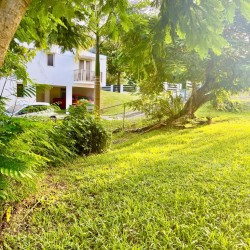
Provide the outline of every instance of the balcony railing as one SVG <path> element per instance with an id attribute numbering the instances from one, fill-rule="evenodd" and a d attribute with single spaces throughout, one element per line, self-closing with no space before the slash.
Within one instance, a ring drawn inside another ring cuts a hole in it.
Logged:
<path id="1" fill-rule="evenodd" d="M 74 70 L 74 81 L 84 82 L 86 81 L 90 82 L 94 82 L 95 78 L 95 76 L 94 71 L 87 71 L 83 69 L 76 69 L 78 70 Z"/>

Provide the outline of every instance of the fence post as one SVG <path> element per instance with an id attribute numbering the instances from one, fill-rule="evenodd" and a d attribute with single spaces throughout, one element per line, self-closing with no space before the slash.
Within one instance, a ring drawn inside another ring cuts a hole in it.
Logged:
<path id="1" fill-rule="evenodd" d="M 123 131 L 125 127 L 125 120 L 126 108 L 126 104 L 124 103 L 123 117 L 123 122 L 122 127 Z"/>
<path id="2" fill-rule="evenodd" d="M 123 93 L 124 89 L 123 88 L 123 84 L 120 84 L 120 93 Z"/>
<path id="3" fill-rule="evenodd" d="M 112 83 L 110 86 L 110 92 L 114 92 L 113 89 L 114 85 Z"/>

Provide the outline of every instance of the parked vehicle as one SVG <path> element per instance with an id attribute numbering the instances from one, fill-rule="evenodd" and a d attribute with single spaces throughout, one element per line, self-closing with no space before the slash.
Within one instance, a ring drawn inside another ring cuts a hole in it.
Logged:
<path id="1" fill-rule="evenodd" d="M 66 109 L 66 98 L 53 98 L 53 103 L 57 104 L 60 108 L 61 109 Z"/>
<path id="2" fill-rule="evenodd" d="M 49 109 L 50 108 L 50 104 L 49 103 L 41 102 L 37 102 L 30 104 L 26 103 L 26 104 L 12 106 L 8 108 L 6 114 L 9 116 L 16 116 L 28 114 L 35 114 L 38 112 L 45 111 Z"/>
<path id="3" fill-rule="evenodd" d="M 81 100 L 85 100 L 89 102 L 91 104 L 93 104 L 93 100 L 92 102 L 88 97 L 77 94 L 73 94 L 72 97 L 72 105 L 77 105 L 77 103 Z M 57 105 L 62 109 L 66 109 L 66 97 L 62 97 L 64 98 L 53 98 L 53 103 L 59 104 Z"/>

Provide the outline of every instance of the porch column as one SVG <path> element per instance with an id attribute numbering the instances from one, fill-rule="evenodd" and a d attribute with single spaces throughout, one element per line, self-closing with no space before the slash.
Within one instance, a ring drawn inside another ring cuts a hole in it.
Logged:
<path id="1" fill-rule="evenodd" d="M 66 109 L 68 109 L 71 104 L 72 106 L 72 85 L 67 85 L 66 88 Z"/>

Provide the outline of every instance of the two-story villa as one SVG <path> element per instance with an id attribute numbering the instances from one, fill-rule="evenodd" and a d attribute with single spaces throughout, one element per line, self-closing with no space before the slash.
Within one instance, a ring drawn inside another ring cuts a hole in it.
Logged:
<path id="1" fill-rule="evenodd" d="M 95 57 L 94 53 L 87 51 L 76 53 L 66 51 L 63 54 L 58 46 L 53 46 L 49 52 L 38 52 L 32 61 L 27 64 L 27 71 L 31 79 L 35 82 L 42 85 L 38 85 L 36 91 L 36 95 L 31 97 L 26 97 L 22 95 L 23 84 L 14 80 L 5 82 L 5 79 L 0 79 L 0 91 L 4 97 L 8 97 L 7 106 L 27 104 L 31 104 L 35 102 L 45 102 L 52 103 L 58 100 L 64 100 L 63 106 L 68 109 L 75 97 L 79 96 L 84 97 L 90 100 L 94 100 L 94 85 Z M 100 57 L 101 79 L 101 86 L 106 86 L 106 56 L 102 55 Z"/>

